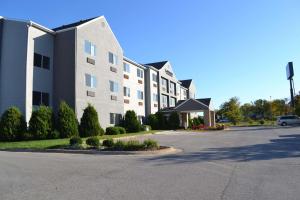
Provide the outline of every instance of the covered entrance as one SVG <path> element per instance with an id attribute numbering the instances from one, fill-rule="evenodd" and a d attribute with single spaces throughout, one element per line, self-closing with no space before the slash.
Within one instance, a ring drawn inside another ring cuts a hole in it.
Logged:
<path id="1" fill-rule="evenodd" d="M 215 126 L 215 112 L 212 107 L 211 105 L 211 101 L 210 97 L 205 99 L 190 99 L 179 101 L 176 106 L 165 111 L 166 112 L 174 112 L 174 111 L 178 113 L 180 117 L 180 123 L 181 127 L 188 128 L 189 126 L 189 119 L 194 117 L 196 112 L 197 113 L 201 112 L 203 113 L 204 125 L 208 127 Z"/>

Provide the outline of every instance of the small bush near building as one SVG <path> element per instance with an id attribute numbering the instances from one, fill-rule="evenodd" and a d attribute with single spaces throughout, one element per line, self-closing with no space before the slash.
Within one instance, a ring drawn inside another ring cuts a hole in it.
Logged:
<path id="1" fill-rule="evenodd" d="M 10 141 L 21 140 L 23 139 L 27 129 L 25 120 L 20 111 L 17 107 L 12 107 L 8 109 L 2 114 L 2 116 L 0 122 L 0 140 L 3 141 Z"/>
<path id="2" fill-rule="evenodd" d="M 123 124 L 125 129 L 126 129 L 126 131 L 130 133 L 139 132 L 141 129 L 141 125 L 138 119 L 137 118 L 136 113 L 132 110 L 130 110 L 126 112 L 125 117 Z"/>
<path id="3" fill-rule="evenodd" d="M 157 142 L 157 141 L 149 139 L 148 139 L 144 141 L 143 144 L 143 145 L 146 150 L 155 150 L 159 148 L 159 146 Z"/>
<path id="4" fill-rule="evenodd" d="M 70 138 L 69 142 L 70 146 L 78 146 L 82 144 L 83 143 L 82 139 L 78 136 L 74 136 Z"/>
<path id="5" fill-rule="evenodd" d="M 172 112 L 169 118 L 169 124 L 168 122 L 169 128 L 174 130 L 178 129 L 180 125 L 180 121 L 179 116 L 177 112 Z"/>
<path id="6" fill-rule="evenodd" d="M 153 130 L 158 130 L 159 128 L 158 120 L 156 114 L 150 114 L 147 119 L 147 121 L 148 125 L 149 125 L 151 126 Z"/>
<path id="7" fill-rule="evenodd" d="M 158 112 L 155 114 L 158 122 L 158 126 L 157 129 L 164 130 L 168 129 L 168 121 L 167 119 L 162 112 Z"/>
<path id="8" fill-rule="evenodd" d="M 104 134 L 104 132 L 99 123 L 98 116 L 97 112 L 93 106 L 89 104 L 84 110 L 84 112 L 80 122 L 80 136 L 83 137 L 95 136 Z"/>
<path id="9" fill-rule="evenodd" d="M 47 137 L 49 139 L 56 139 L 60 138 L 60 133 L 56 130 L 54 130 L 50 132 Z"/>
<path id="10" fill-rule="evenodd" d="M 44 106 L 40 106 L 39 109 L 36 110 L 32 112 L 31 118 L 29 122 L 29 131 L 33 138 L 34 139 L 46 139 L 53 129 L 53 126 L 54 116 L 51 108 Z"/>
<path id="11" fill-rule="evenodd" d="M 62 101 L 60 104 L 57 117 L 57 128 L 60 133 L 60 137 L 62 138 L 66 138 L 79 135 L 78 130 L 78 124 L 77 119 L 73 110 L 66 102 Z"/>
<path id="12" fill-rule="evenodd" d="M 110 148 L 114 146 L 114 140 L 112 139 L 107 139 L 103 141 L 102 145 L 105 147 Z"/>
<path id="13" fill-rule="evenodd" d="M 266 124 L 265 123 L 265 120 L 263 119 L 262 119 L 258 122 L 262 125 Z"/>
<path id="14" fill-rule="evenodd" d="M 118 127 L 107 127 L 106 130 L 106 135 L 115 135 L 120 134 L 120 131 Z"/>
<path id="15" fill-rule="evenodd" d="M 96 148 L 100 146 L 100 142 L 98 138 L 96 136 L 92 136 L 94 137 L 91 137 L 86 140 L 86 144 L 92 147 L 95 147 Z"/>
<path id="16" fill-rule="evenodd" d="M 125 134 L 126 133 L 126 129 L 122 127 L 117 127 L 119 126 L 115 127 L 119 129 L 119 133 L 121 134 Z"/>

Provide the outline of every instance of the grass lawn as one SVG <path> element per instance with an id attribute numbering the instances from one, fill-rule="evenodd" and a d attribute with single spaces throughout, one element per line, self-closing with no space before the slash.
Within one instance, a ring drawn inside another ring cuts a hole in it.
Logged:
<path id="1" fill-rule="evenodd" d="M 69 145 L 69 139 L 67 138 L 65 139 L 59 139 L 39 140 L 28 141 L 12 142 L 0 142 L 0 150 L 19 149 L 47 149 L 52 148 L 65 146 Z M 148 134 L 153 134 L 159 131 L 157 130 L 153 130 L 149 131 L 143 131 L 136 133 L 131 133 L 116 135 L 107 135 L 99 136 L 100 140 L 112 138 L 118 138 L 130 136 Z M 83 138 L 84 141 L 87 138 Z"/>

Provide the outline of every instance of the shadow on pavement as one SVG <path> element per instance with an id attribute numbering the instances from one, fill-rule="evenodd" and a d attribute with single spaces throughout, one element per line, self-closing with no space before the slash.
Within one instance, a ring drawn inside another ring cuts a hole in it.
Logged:
<path id="1" fill-rule="evenodd" d="M 270 143 L 250 145 L 244 146 L 235 147 L 213 148 L 209 148 L 198 152 L 184 153 L 181 154 L 162 156 L 142 159 L 148 161 L 155 161 L 159 165 L 169 164 L 192 163 L 207 161 L 216 161 L 225 160 L 237 162 L 245 162 L 276 159 L 300 157 L 300 134 L 295 134 L 293 135 L 285 135 L 279 136 L 279 139 L 274 139 L 270 140 Z"/>
<path id="2" fill-rule="evenodd" d="M 277 129 L 279 130 L 292 128 L 299 127 L 297 126 L 287 126 L 283 127 L 279 126 L 251 126 L 247 127 L 233 127 L 228 130 L 229 131 L 234 131 L 232 132 L 238 131 L 238 132 L 243 131 L 247 131 L 254 130 L 252 131 L 267 130 Z"/>

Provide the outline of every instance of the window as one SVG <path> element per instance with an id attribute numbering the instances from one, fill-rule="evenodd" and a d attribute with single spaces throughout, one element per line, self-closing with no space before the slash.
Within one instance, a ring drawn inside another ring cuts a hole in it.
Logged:
<path id="1" fill-rule="evenodd" d="M 139 90 L 137 92 L 137 97 L 139 100 L 143 100 L 143 92 Z"/>
<path id="2" fill-rule="evenodd" d="M 158 94 L 153 93 L 153 100 L 154 102 L 158 102 Z"/>
<path id="3" fill-rule="evenodd" d="M 109 53 L 109 63 L 116 65 L 118 64 L 118 57 L 114 54 L 110 52 Z"/>
<path id="4" fill-rule="evenodd" d="M 130 65 L 127 63 L 123 63 L 124 72 L 130 73 Z"/>
<path id="5" fill-rule="evenodd" d="M 43 68 L 46 69 L 50 69 L 50 58 L 46 56 L 40 55 L 42 54 L 34 53 L 34 66 L 37 67 Z"/>
<path id="6" fill-rule="evenodd" d="M 110 124 L 118 125 L 120 122 L 122 118 L 122 115 L 120 114 L 114 113 L 110 113 Z"/>
<path id="7" fill-rule="evenodd" d="M 163 91 L 168 92 L 168 88 L 169 90 L 168 85 L 168 80 L 164 78 L 160 79 L 162 80 L 161 83 L 162 81 L 161 85 L 162 83 Z"/>
<path id="8" fill-rule="evenodd" d="M 96 77 L 89 74 L 85 74 L 85 82 L 86 86 L 93 88 L 96 88 L 97 86 L 97 79 Z"/>
<path id="9" fill-rule="evenodd" d="M 157 82 L 158 80 L 157 79 L 157 75 L 153 73 L 152 76 L 152 81 Z"/>
<path id="10" fill-rule="evenodd" d="M 137 77 L 142 78 L 143 78 L 143 70 L 142 70 L 138 68 L 137 69 Z"/>
<path id="11" fill-rule="evenodd" d="M 163 108 L 168 107 L 168 96 L 164 95 L 162 95 L 162 106 Z"/>
<path id="12" fill-rule="evenodd" d="M 85 52 L 90 55 L 93 56 L 97 55 L 96 54 L 96 46 L 89 41 L 87 40 L 85 40 Z"/>
<path id="13" fill-rule="evenodd" d="M 176 99 L 172 97 L 170 99 L 170 107 L 175 107 L 176 101 Z"/>
<path id="14" fill-rule="evenodd" d="M 118 92 L 118 83 L 117 83 L 113 81 L 109 81 L 110 85 L 110 91 L 113 92 Z"/>
<path id="15" fill-rule="evenodd" d="M 176 93 L 175 89 L 176 91 L 176 84 L 174 82 L 170 82 L 170 93 L 174 94 Z"/>
<path id="16" fill-rule="evenodd" d="M 130 88 L 126 87 L 124 87 L 123 91 L 124 89 L 124 96 L 126 97 L 130 97 Z"/>
<path id="17" fill-rule="evenodd" d="M 38 106 L 42 105 L 49 106 L 49 93 L 46 93 L 37 91 L 33 91 L 32 102 L 33 105 Z"/>

